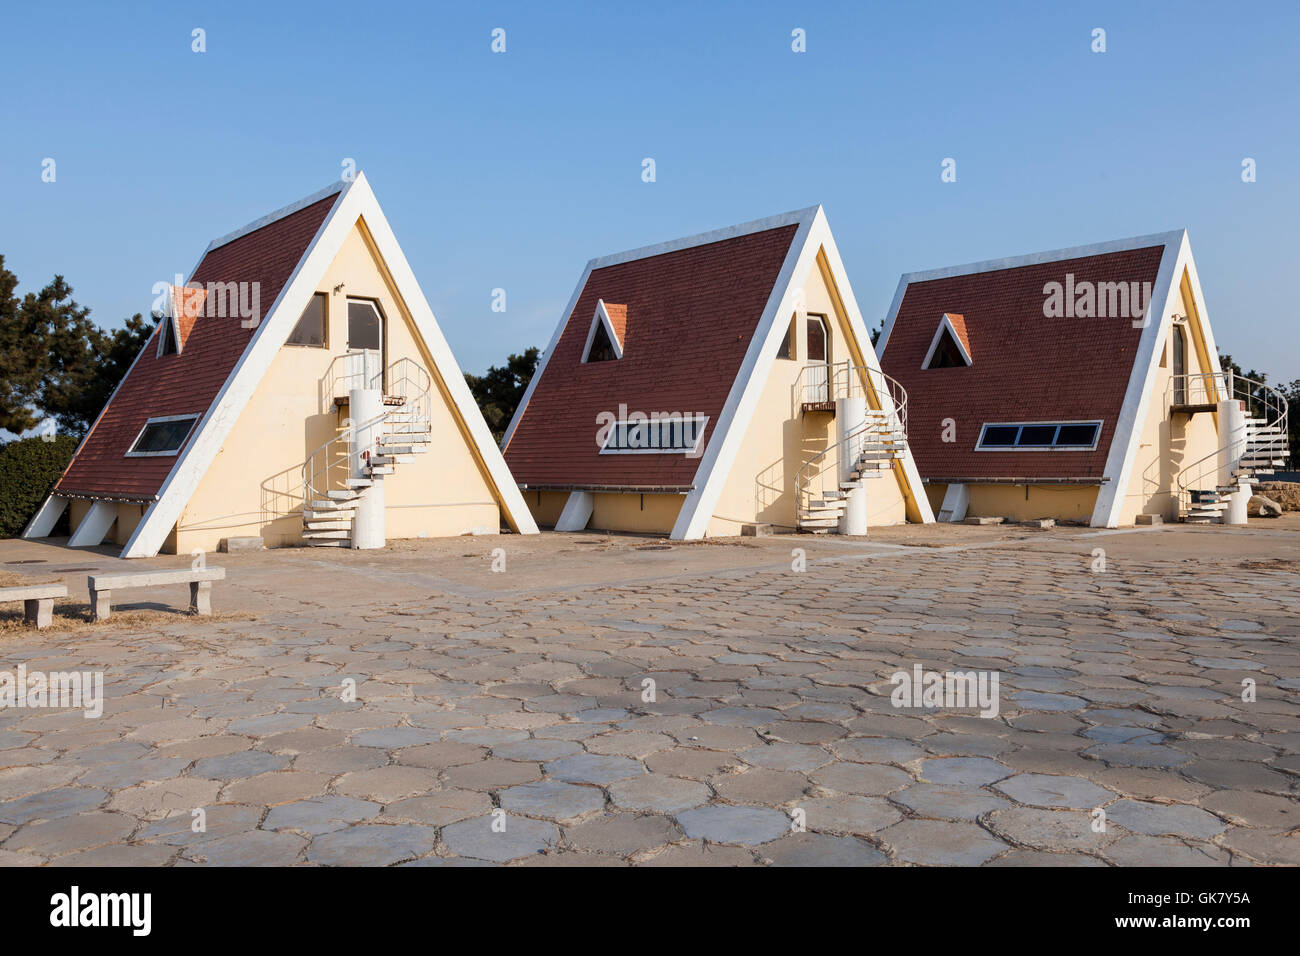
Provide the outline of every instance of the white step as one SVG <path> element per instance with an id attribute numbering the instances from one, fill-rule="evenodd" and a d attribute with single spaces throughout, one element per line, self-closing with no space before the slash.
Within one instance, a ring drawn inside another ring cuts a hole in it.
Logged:
<path id="1" fill-rule="evenodd" d="M 310 508 L 306 511 L 329 512 L 349 512 L 353 510 L 355 506 L 355 500 L 317 499 L 310 502 Z"/>
<path id="2" fill-rule="evenodd" d="M 344 481 L 344 484 L 353 489 L 363 488 L 371 486 L 373 483 L 369 478 L 349 478 Z"/>
<path id="3" fill-rule="evenodd" d="M 353 490 L 330 490 L 326 492 L 327 498 L 337 501 L 352 501 L 359 498 L 360 494 Z M 367 485 L 371 483 L 367 481 Z"/>
<path id="4" fill-rule="evenodd" d="M 305 545 L 313 547 L 340 547 L 345 548 L 350 547 L 350 539 L 345 538 L 343 539 L 305 539 Z"/>
<path id="5" fill-rule="evenodd" d="M 323 530 L 321 531 L 304 531 L 303 535 L 304 539 L 313 540 L 341 540 L 350 538 L 350 532 L 347 530 Z"/>
<path id="6" fill-rule="evenodd" d="M 375 475 L 386 475 L 393 474 L 395 470 L 392 466 L 387 465 L 383 465 L 370 468 L 370 474 Z"/>
<path id="7" fill-rule="evenodd" d="M 304 530 L 308 532 L 341 531 L 347 532 L 351 530 L 352 524 L 351 520 L 327 521 L 318 519 L 304 522 Z"/>

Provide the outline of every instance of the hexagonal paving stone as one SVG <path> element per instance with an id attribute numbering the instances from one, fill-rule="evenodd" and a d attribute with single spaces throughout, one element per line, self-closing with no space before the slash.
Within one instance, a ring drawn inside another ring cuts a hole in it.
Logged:
<path id="1" fill-rule="evenodd" d="M 65 817 L 98 807 L 109 795 L 101 789 L 75 788 L 57 788 L 0 804 L 0 823 L 22 824 L 33 820 Z"/>
<path id="2" fill-rule="evenodd" d="M 1032 691 L 1021 691 L 1011 695 L 1011 699 L 1016 702 L 1018 709 L 1037 711 L 1065 711 L 1082 710 L 1087 707 L 1087 701 L 1076 696 Z"/>
<path id="3" fill-rule="evenodd" d="M 511 813 L 547 818 L 562 822 L 576 819 L 584 815 L 604 808 L 605 800 L 600 790 L 590 786 L 581 786 L 550 779 L 502 790 L 499 795 L 500 805 Z"/>
<path id="4" fill-rule="evenodd" d="M 686 811 L 677 815 L 678 823 L 689 837 L 708 840 L 717 843 L 753 846 L 768 842 L 790 831 L 791 819 L 779 811 L 768 808 L 722 805 L 714 805 Z"/>
<path id="5" fill-rule="evenodd" d="M 560 780 L 575 783 L 607 784 L 644 773 L 644 769 L 638 761 L 626 757 L 591 754 L 584 753 L 549 762 L 544 765 L 545 773 Z"/>
<path id="6" fill-rule="evenodd" d="M 431 851 L 435 844 L 437 832 L 435 828 L 412 825 L 360 825 L 320 835 L 313 840 L 306 857 L 309 862 L 330 866 L 382 866 L 422 856 Z"/>
<path id="7" fill-rule="evenodd" d="M 925 751 L 911 742 L 891 738 L 869 737 L 853 737 L 846 740 L 837 741 L 830 745 L 833 752 L 843 760 L 868 763 L 905 763 L 926 755 Z"/>
<path id="8" fill-rule="evenodd" d="M 1084 809 L 1093 809 L 1114 798 L 1114 794 L 1085 779 L 1075 777 L 1027 773 L 1018 775 L 994 784 L 996 788 L 1020 803 L 1038 807 Z"/>
<path id="9" fill-rule="evenodd" d="M 1232 863 L 1229 854 L 1209 843 L 1191 846 L 1173 837 L 1156 837 L 1144 835 L 1132 835 L 1118 841 L 1106 849 L 1106 855 L 1113 861 L 1122 866 L 1158 866 L 1162 867 L 1181 866 L 1193 867 L 1216 866 L 1227 866 Z"/>
<path id="10" fill-rule="evenodd" d="M 199 760 L 191 771 L 192 776 L 226 781 L 244 778 L 285 768 L 289 763 L 289 757 L 256 750 L 246 750 L 224 755 L 211 757 Z"/>
<path id="11" fill-rule="evenodd" d="M 792 833 L 765 847 L 761 853 L 777 866 L 814 867 L 837 867 L 878 866 L 888 862 L 886 855 L 863 841 L 851 836 L 834 836 L 812 833 Z"/>
<path id="12" fill-rule="evenodd" d="M 881 795 L 890 793 L 913 783 L 913 778 L 903 770 L 884 765 L 838 762 L 828 767 L 822 768 L 811 775 L 812 781 L 826 788 L 842 792 L 869 795 Z"/>
<path id="13" fill-rule="evenodd" d="M 505 760 L 542 762 L 556 759 L 581 752 L 583 748 L 577 743 L 572 741 L 549 739 L 531 739 L 502 745 L 492 748 L 492 756 Z"/>
<path id="14" fill-rule="evenodd" d="M 990 811 L 1011 806 L 1010 802 L 1004 798 L 975 787 L 963 787 L 950 784 L 936 784 L 924 783 L 915 785 L 892 795 L 890 800 L 914 810 L 919 816 L 954 820 L 973 821 Z"/>
<path id="15" fill-rule="evenodd" d="M 707 803 L 711 795 L 710 789 L 702 783 L 658 774 L 647 774 L 612 784 L 609 788 L 612 803 L 621 808 L 671 814 Z"/>
<path id="16" fill-rule="evenodd" d="M 922 779 L 928 782 L 939 784 L 952 784 L 968 786 L 983 786 L 1012 775 L 1014 771 L 997 761 L 982 757 L 954 757 L 924 760 L 920 765 L 920 774 Z"/>
<path id="17" fill-rule="evenodd" d="M 981 864 L 1007 849 L 1006 845 L 973 824 L 920 820 L 906 820 L 880 832 L 878 836 L 902 861 L 930 865 L 974 866 Z"/>
<path id="18" fill-rule="evenodd" d="M 569 843 L 581 850 L 625 856 L 644 852 L 681 839 L 684 834 L 671 818 L 657 815 L 641 815 L 630 813 L 619 813 L 605 815 L 565 829 Z"/>
<path id="19" fill-rule="evenodd" d="M 1069 810 L 1049 810 L 1024 807 L 1010 807 L 994 811 L 985 818 L 987 824 L 994 833 L 1020 845 L 1050 850 L 1098 851 L 1116 840 L 1123 832 L 1113 827 L 1101 833 L 1093 829 L 1095 821 L 1090 812 Z"/>
<path id="20" fill-rule="evenodd" d="M 255 830 L 202 843 L 184 850 L 186 858 L 197 862 L 215 866 L 287 866 L 296 862 L 307 842 L 305 838 L 295 834 Z"/>
<path id="21" fill-rule="evenodd" d="M 438 732 L 426 729 L 410 727 L 391 727 L 365 731 L 354 735 L 351 742 L 355 745 L 379 748 L 385 750 L 399 749 L 437 742 L 440 736 Z"/>
<path id="22" fill-rule="evenodd" d="M 499 832 L 493 828 L 494 817 L 490 816 L 467 820 L 442 828 L 442 841 L 456 855 L 504 863 L 544 851 L 559 844 L 560 833 L 552 823 L 507 814 L 504 819 L 505 829 Z"/>
<path id="23" fill-rule="evenodd" d="M 768 769 L 788 771 L 808 771 L 824 765 L 830 761 L 831 757 L 822 747 L 779 742 L 770 744 L 764 744 L 742 751 L 739 756 L 750 764 Z"/>
<path id="24" fill-rule="evenodd" d="M 1118 801 L 1106 808 L 1107 818 L 1132 832 L 1149 835 L 1169 834 L 1192 838 L 1209 839 L 1224 831 L 1226 825 L 1211 813 L 1195 807 L 1180 805 L 1168 805 L 1124 799 Z"/>
<path id="25" fill-rule="evenodd" d="M 351 824 L 375 816 L 382 808 L 380 804 L 343 796 L 325 796 L 320 798 L 281 805 L 271 809 L 262 825 L 263 830 L 292 829 L 314 834 L 321 834 L 341 829 Z"/>
<path id="26" fill-rule="evenodd" d="M 124 842 L 138 825 L 135 819 L 124 814 L 109 812 L 91 812 L 25 825 L 4 842 L 7 850 L 28 850 L 47 856 L 92 848 L 106 844 Z"/>
<path id="27" fill-rule="evenodd" d="M 853 834 L 872 834 L 901 820 L 901 814 L 882 798 L 851 795 L 840 795 L 797 801 L 795 808 L 804 810 L 807 829 L 811 831 Z"/>

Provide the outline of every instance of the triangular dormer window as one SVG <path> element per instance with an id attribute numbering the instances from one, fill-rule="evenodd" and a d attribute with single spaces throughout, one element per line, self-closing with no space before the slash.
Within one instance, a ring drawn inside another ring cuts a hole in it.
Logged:
<path id="1" fill-rule="evenodd" d="M 968 345 L 964 316 L 954 313 L 945 313 L 936 331 L 922 365 L 922 369 L 958 368 L 972 365 L 972 359 Z"/>
<path id="2" fill-rule="evenodd" d="M 158 357 L 179 353 L 178 340 L 175 329 L 175 317 L 168 315 L 161 318 L 160 339 L 157 352 Z"/>
<path id="3" fill-rule="evenodd" d="M 622 358 L 622 346 L 618 330 L 624 323 L 626 315 L 626 306 L 608 305 L 602 300 L 598 300 L 597 307 L 590 326 L 583 353 L 582 362 L 589 363 L 618 360 Z M 614 319 L 618 320 L 617 327 Z"/>

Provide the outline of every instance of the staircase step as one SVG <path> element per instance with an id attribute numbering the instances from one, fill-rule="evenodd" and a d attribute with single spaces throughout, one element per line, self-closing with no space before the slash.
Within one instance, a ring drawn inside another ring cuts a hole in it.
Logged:
<path id="1" fill-rule="evenodd" d="M 367 478 L 348 478 L 343 483 L 353 489 L 369 487 L 374 483 L 369 479 Z"/>
<path id="2" fill-rule="evenodd" d="M 355 515 L 355 509 L 351 508 L 344 509 L 307 509 L 303 511 L 303 521 L 315 521 L 328 520 L 332 521 L 349 520 Z"/>
<path id="3" fill-rule="evenodd" d="M 354 490 L 328 490 L 325 495 L 330 499 L 337 501 L 353 501 L 361 496 Z"/>
<path id="4" fill-rule="evenodd" d="M 317 539 L 309 538 L 304 541 L 307 546 L 316 547 L 350 547 L 350 539 L 346 538 L 342 539 Z"/>
<path id="5" fill-rule="evenodd" d="M 340 540 L 350 538 L 350 531 L 346 530 L 323 530 L 321 531 L 304 531 L 303 535 L 304 539 L 313 540 Z"/>
<path id="6" fill-rule="evenodd" d="M 339 531 L 350 532 L 353 523 L 349 520 L 328 521 L 317 519 L 304 522 L 304 531 L 309 532 Z"/>

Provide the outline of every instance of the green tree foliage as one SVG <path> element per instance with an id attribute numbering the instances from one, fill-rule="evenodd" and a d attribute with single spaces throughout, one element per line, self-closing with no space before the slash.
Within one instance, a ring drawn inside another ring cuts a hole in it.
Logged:
<path id="1" fill-rule="evenodd" d="M 6 269 L 0 255 L 0 427 L 17 433 L 27 430 L 47 416 L 54 416 L 61 430 L 77 435 L 85 433 L 154 329 L 139 313 L 127 321 L 123 329 L 103 330 L 89 319 L 90 310 L 79 305 L 72 297 L 73 288 L 59 274 L 40 291 L 16 298 L 17 277 Z"/>
<path id="2" fill-rule="evenodd" d="M 466 373 L 465 378 L 484 418 L 496 441 L 500 442 L 518 406 L 537 367 L 541 351 L 536 347 L 529 347 L 520 355 L 510 354 L 504 366 L 491 366 L 482 377 Z"/>
<path id="3" fill-rule="evenodd" d="M 40 437 L 16 440 L 0 446 L 0 536 L 10 537 L 19 534 L 47 496 L 71 459 L 78 442 L 73 436 L 61 435 L 50 440 Z"/>

